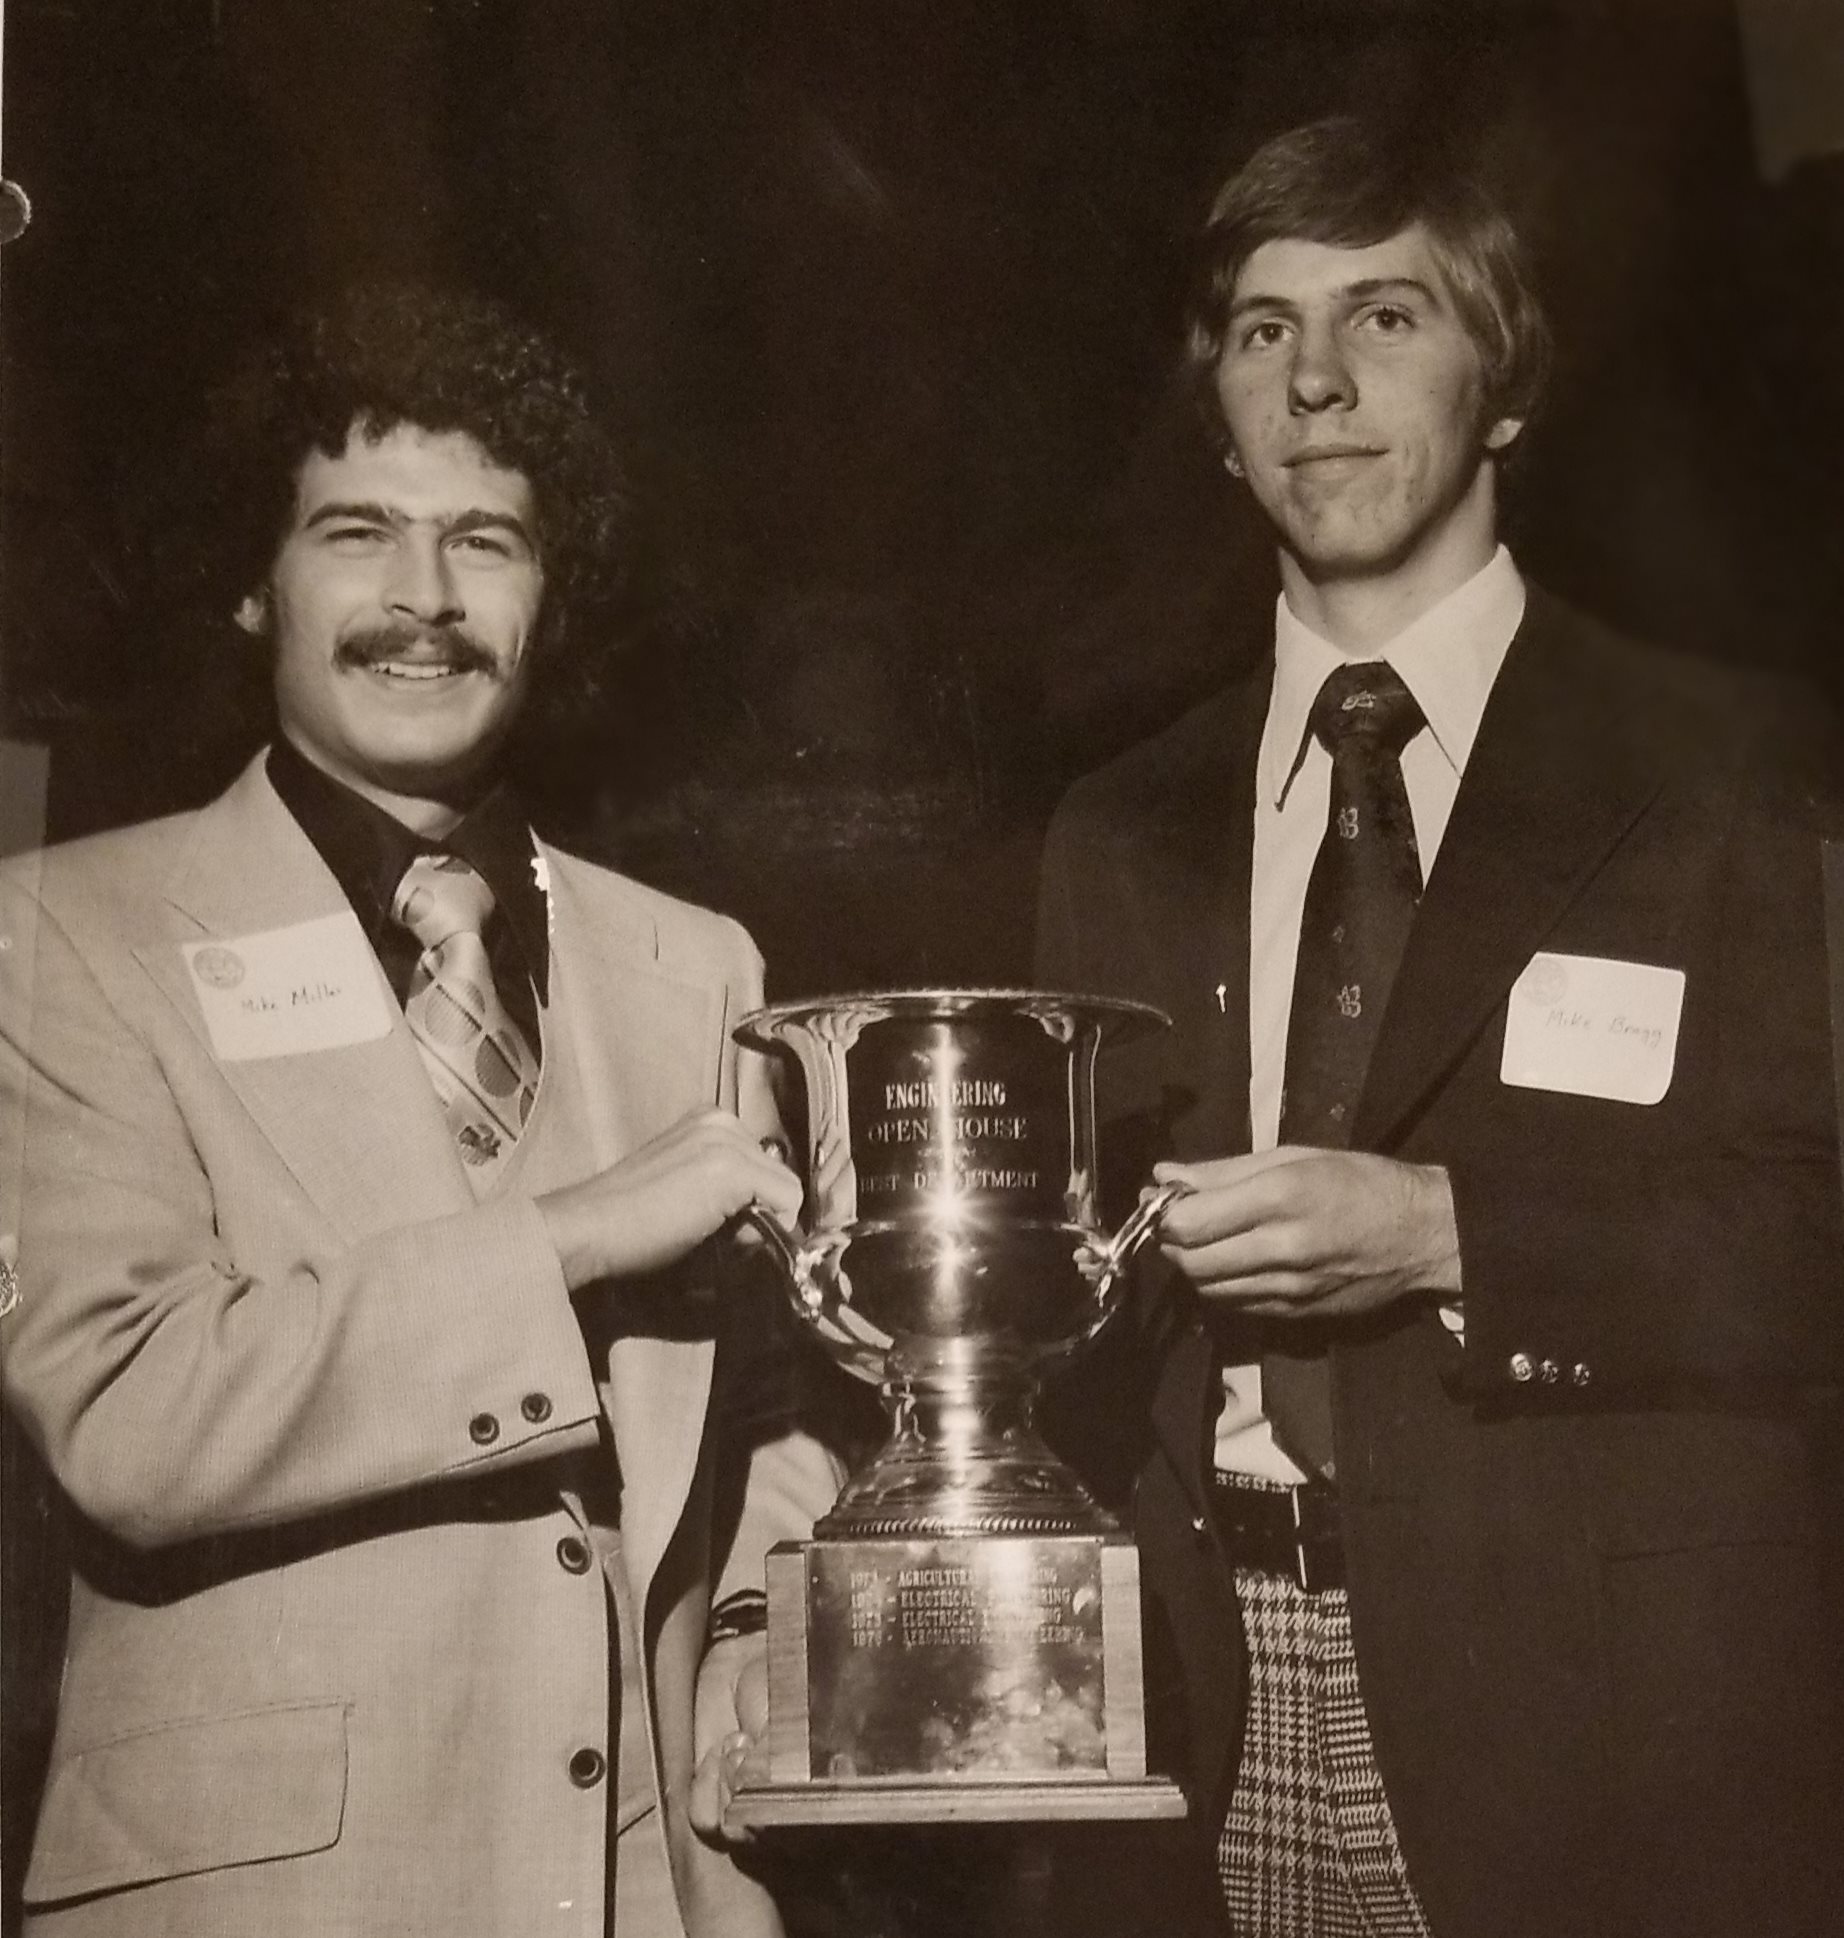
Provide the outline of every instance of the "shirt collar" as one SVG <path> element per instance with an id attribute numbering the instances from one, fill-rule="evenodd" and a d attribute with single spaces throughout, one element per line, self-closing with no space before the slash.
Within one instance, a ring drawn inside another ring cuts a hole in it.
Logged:
<path id="1" fill-rule="evenodd" d="M 391 919 L 391 905 L 405 869 L 419 853 L 450 852 L 468 861 L 488 884 L 530 969 L 540 1002 L 548 1001 L 548 898 L 537 873 L 538 857 L 526 814 L 510 786 L 495 787 L 438 843 L 419 836 L 376 804 L 311 763 L 285 738 L 277 737 L 266 758 L 269 779 L 335 877 L 374 947 Z"/>
<path id="2" fill-rule="evenodd" d="M 1464 772 L 1490 692 L 1524 612 L 1525 585 L 1507 548 L 1501 544 L 1481 571 L 1421 615 L 1378 652 L 1345 654 L 1297 618 L 1283 595 L 1277 602 L 1275 671 L 1268 718 L 1257 763 L 1260 799 L 1279 807 L 1305 753 L 1310 711 L 1327 676 L 1348 660 L 1378 658 L 1392 666 L 1421 707 L 1432 738 L 1457 776 Z"/>

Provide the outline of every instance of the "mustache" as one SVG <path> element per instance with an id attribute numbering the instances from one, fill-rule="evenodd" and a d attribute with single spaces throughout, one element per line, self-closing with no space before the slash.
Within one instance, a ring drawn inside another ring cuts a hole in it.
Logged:
<path id="1" fill-rule="evenodd" d="M 421 649 L 435 648 L 424 656 L 442 661 L 457 671 L 498 677 L 502 670 L 498 659 L 482 641 L 460 624 L 428 626 L 407 623 L 366 628 L 347 635 L 335 648 L 335 662 L 343 667 L 366 668 L 387 660 L 407 657 Z"/>

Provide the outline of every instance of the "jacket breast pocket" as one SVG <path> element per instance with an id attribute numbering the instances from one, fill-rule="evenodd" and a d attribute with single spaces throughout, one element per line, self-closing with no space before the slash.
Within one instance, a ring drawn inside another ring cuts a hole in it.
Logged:
<path id="1" fill-rule="evenodd" d="M 48 1780 L 24 1891 L 25 1902 L 37 1904 L 329 1848 L 340 1838 L 347 1786 L 347 1704 L 335 1701 L 277 1707 L 166 1724 L 70 1751 L 55 1762 Z"/>

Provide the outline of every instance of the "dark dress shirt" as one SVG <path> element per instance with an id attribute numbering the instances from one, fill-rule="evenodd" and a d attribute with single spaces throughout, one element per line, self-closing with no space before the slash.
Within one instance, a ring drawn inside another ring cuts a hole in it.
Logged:
<path id="1" fill-rule="evenodd" d="M 391 914 L 392 901 L 406 867 L 421 853 L 452 853 L 469 862 L 489 885 L 496 902 L 484 936 L 499 994 L 535 1052 L 540 1044 L 539 1011 L 548 1001 L 549 942 L 546 896 L 533 869 L 537 855 L 528 819 L 511 787 L 497 786 L 471 808 L 441 842 L 428 840 L 308 760 L 287 740 L 278 738 L 267 756 L 267 776 L 341 886 L 401 1005 L 422 946 Z"/>

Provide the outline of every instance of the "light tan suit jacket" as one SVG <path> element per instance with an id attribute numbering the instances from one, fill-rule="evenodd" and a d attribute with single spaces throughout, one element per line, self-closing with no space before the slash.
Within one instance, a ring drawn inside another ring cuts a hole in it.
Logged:
<path id="1" fill-rule="evenodd" d="M 641 1611 L 655 1778 L 680 1910 L 691 1934 L 774 1930 L 767 1899 L 688 1831 L 694 1693 L 714 1565 L 747 1580 L 770 1539 L 801 1532 L 835 1478 L 817 1447 L 796 1437 L 757 1455 L 734 1548 L 711 1556 L 709 1502 L 720 1452 L 707 1425 L 720 1299 L 692 1277 L 570 1299 L 537 1209 L 518 1189 L 476 1205 L 399 1012 L 382 1039 L 314 1052 L 226 1062 L 215 1054 L 180 944 L 251 936 L 346 910 L 340 891 L 257 762 L 208 809 L 99 837 L 8 865 L 0 930 L 0 1095 L 7 1108 L 0 1228 L 18 1232 L 22 1303 L 0 1326 L 5 1391 L 82 1517 L 58 1735 L 25 1891 L 35 1930 L 60 1934 L 601 1934 L 606 1921 L 610 1770 L 596 1779 L 588 1750 L 616 1762 L 608 1720 L 615 1666 L 610 1595 L 578 1545 L 591 1537 L 583 1503 L 619 1460 L 624 1595 Z M 771 1113 L 762 1070 L 732 1047 L 729 1028 L 760 995 L 760 958 L 738 925 L 547 849 L 555 949 L 545 1072 L 575 1079 L 581 1147 L 568 1169 L 588 1176 L 702 1105 Z"/>

